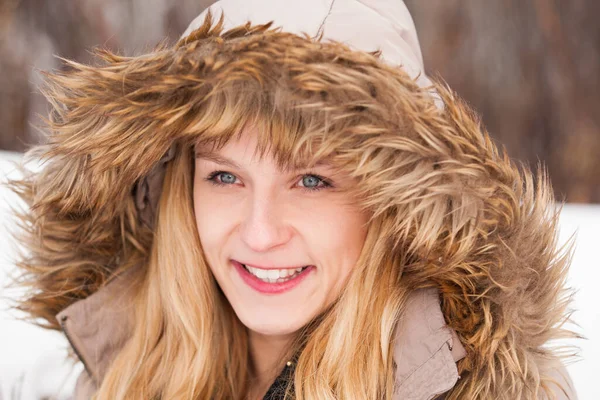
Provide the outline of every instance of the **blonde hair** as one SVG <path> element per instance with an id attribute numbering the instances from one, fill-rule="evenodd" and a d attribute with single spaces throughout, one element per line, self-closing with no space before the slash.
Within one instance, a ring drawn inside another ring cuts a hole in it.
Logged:
<path id="1" fill-rule="evenodd" d="M 112 364 L 98 392 L 98 399 L 130 398 L 243 398 L 248 387 L 248 347 L 246 330 L 219 289 L 203 256 L 196 228 L 192 205 L 193 162 L 190 143 L 180 146 L 174 159 L 167 165 L 158 212 L 154 238 L 144 285 L 137 295 L 134 330 L 131 339 Z M 404 294 L 399 283 L 400 263 L 389 254 L 390 243 L 380 239 L 391 234 L 391 226 L 386 227 L 385 218 L 381 217 L 370 224 L 364 248 L 346 288 L 338 301 L 301 332 L 288 356 L 301 349 L 294 375 L 295 393 L 288 387 L 287 397 L 299 399 L 390 398 L 393 389 L 392 336 Z M 304 130 L 317 125 L 320 115 L 290 106 L 289 101 L 273 100 L 287 98 L 282 87 L 267 94 L 248 88 L 231 87 L 222 90 L 205 105 L 207 111 L 198 117 L 197 126 L 214 126 L 202 137 L 213 136 L 219 139 L 210 139 L 215 147 L 223 146 L 250 123 L 260 132 L 257 151 L 263 156 L 269 151 L 276 157 L 282 168 L 290 167 L 300 139 L 306 136 Z"/>
<path id="2" fill-rule="evenodd" d="M 144 272 L 144 282 L 136 296 L 134 313 L 135 323 L 131 338 L 112 364 L 97 394 L 97 399 L 150 398 L 239 398 L 240 382 L 244 381 L 248 356 L 245 332 L 218 288 L 204 260 L 196 228 L 192 205 L 191 190 L 192 181 L 190 153 L 183 151 L 168 166 L 160 203 L 155 235 L 147 268 Z"/>
<path id="3" fill-rule="evenodd" d="M 94 67 L 68 62 L 71 70 L 49 76 L 45 93 L 52 103 L 49 143 L 32 151 L 48 162 L 42 170 L 11 184 L 31 207 L 20 215 L 25 234 L 22 239 L 30 253 L 18 262 L 32 291 L 20 308 L 60 329 L 53 316 L 73 302 L 85 298 L 122 271 L 136 271 L 132 335 L 100 383 L 97 399 L 146 398 L 243 398 L 248 387 L 248 353 L 246 332 L 217 286 L 206 265 L 193 219 L 191 148 L 201 142 L 221 147 L 249 125 L 257 126 L 259 154 L 270 154 L 283 169 L 326 159 L 357 181 L 348 194 L 370 216 L 365 244 L 351 276 L 336 302 L 301 331 L 290 353 L 299 352 L 293 379 L 287 389 L 288 399 L 390 399 L 394 390 L 393 334 L 410 290 L 437 286 L 446 323 L 458 333 L 468 355 L 457 364 L 460 378 L 447 398 L 536 398 L 551 379 L 544 368 L 559 358 L 558 352 L 545 347 L 546 341 L 569 334 L 562 326 L 567 319 L 568 292 L 563 288 L 570 255 L 556 249 L 558 215 L 546 174 L 539 169 L 536 183 L 530 169 L 518 167 L 495 146 L 471 110 L 442 84 L 434 84 L 445 108 L 438 110 L 428 89 L 419 88 L 404 71 L 379 61 L 377 53 L 354 52 L 342 43 L 327 43 L 249 23 L 222 33 L 223 16 L 214 27 L 209 13 L 202 27 L 174 46 L 132 59 L 99 50 L 106 66 Z M 167 166 L 154 231 L 141 223 L 132 193 L 137 181 L 148 175 L 174 143 L 178 154 Z"/>

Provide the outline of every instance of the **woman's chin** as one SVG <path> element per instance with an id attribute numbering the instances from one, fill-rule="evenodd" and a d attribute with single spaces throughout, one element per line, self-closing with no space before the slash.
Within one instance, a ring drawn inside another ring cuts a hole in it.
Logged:
<path id="1" fill-rule="evenodd" d="M 260 335 L 269 336 L 286 336 L 294 334 L 306 324 L 301 321 L 293 320 L 295 321 L 288 321 L 279 319 L 261 318 L 260 319 L 246 320 L 241 320 L 244 325 L 252 332 Z"/>

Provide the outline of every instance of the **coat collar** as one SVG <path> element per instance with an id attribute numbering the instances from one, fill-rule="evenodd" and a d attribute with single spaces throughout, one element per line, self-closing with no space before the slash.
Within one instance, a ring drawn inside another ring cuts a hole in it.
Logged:
<path id="1" fill-rule="evenodd" d="M 437 288 L 415 290 L 410 296 L 403 316 L 396 327 L 394 349 L 394 359 L 397 364 L 396 375 L 396 387 L 393 400 L 407 399 L 426 400 L 434 398 L 452 388 L 460 377 L 457 370 L 456 362 L 465 357 L 466 352 L 457 335 L 445 322 L 441 309 Z"/>
<path id="2" fill-rule="evenodd" d="M 394 359 L 397 366 L 394 400 L 404 399 L 425 400 L 434 398 L 452 388 L 460 377 L 457 371 L 456 362 L 464 357 L 466 353 L 455 332 L 446 325 L 440 306 L 437 290 L 432 288 L 416 290 L 409 297 L 403 317 L 399 322 L 394 334 Z M 85 385 L 93 391 L 102 380 L 112 360 L 125 343 L 132 328 L 131 321 L 127 319 L 127 313 L 130 303 L 124 299 L 131 281 L 123 275 L 85 299 L 76 302 L 57 314 L 57 319 L 75 352 L 83 363 L 88 375 Z"/>

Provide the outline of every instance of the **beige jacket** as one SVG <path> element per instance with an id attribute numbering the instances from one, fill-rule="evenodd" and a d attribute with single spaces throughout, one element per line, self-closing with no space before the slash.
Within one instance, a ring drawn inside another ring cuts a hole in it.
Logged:
<path id="1" fill-rule="evenodd" d="M 466 353 L 455 332 L 446 325 L 440 307 L 438 292 L 434 289 L 422 289 L 414 292 L 409 299 L 404 316 L 396 329 L 394 349 L 394 358 L 397 362 L 395 400 L 426 400 L 438 398 L 453 387 L 460 378 L 455 363 L 464 358 Z M 77 382 L 73 400 L 85 400 L 90 399 L 118 351 L 127 340 L 130 327 L 125 317 L 126 305 L 119 300 L 127 290 L 128 282 L 125 274 L 89 297 L 72 304 L 56 316 L 66 336 L 85 368 Z M 567 394 L 557 389 L 557 400 L 573 400 L 577 399 L 566 369 L 562 368 L 553 374 L 565 388 L 572 388 Z"/>
<path id="2" fill-rule="evenodd" d="M 415 292 L 409 300 L 405 315 L 397 328 L 394 357 L 398 361 L 396 373 L 397 390 L 395 399 L 432 399 L 450 389 L 460 378 L 457 372 L 456 362 L 465 357 L 465 351 L 454 332 L 445 324 L 440 308 L 436 289 L 424 289 Z M 127 289 L 127 279 L 116 280 L 86 299 L 76 302 L 58 314 L 57 318 L 74 350 L 85 367 L 76 385 L 74 400 L 89 399 L 106 372 L 112 359 L 127 340 L 130 327 L 125 317 L 126 306 L 118 300 Z"/>

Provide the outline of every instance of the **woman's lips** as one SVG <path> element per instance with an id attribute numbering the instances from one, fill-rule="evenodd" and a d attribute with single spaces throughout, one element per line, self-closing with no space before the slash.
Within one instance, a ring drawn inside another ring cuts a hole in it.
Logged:
<path id="1" fill-rule="evenodd" d="M 240 263 L 232 259 L 231 261 L 234 267 L 240 275 L 243 281 L 249 286 L 260 293 L 267 294 L 279 294 L 290 290 L 296 286 L 306 278 L 315 268 L 314 266 L 308 266 L 302 271 L 290 279 L 282 282 L 269 283 L 262 280 L 252 274 Z"/>

